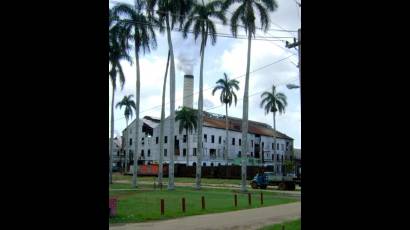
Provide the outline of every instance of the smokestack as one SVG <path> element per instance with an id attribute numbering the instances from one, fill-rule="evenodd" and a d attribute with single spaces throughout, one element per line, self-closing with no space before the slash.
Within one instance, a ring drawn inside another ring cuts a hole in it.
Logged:
<path id="1" fill-rule="evenodd" d="M 183 98 L 183 106 L 194 109 L 193 108 L 193 92 L 194 76 L 192 75 L 186 74 L 188 75 L 184 75 L 184 79 Z"/>

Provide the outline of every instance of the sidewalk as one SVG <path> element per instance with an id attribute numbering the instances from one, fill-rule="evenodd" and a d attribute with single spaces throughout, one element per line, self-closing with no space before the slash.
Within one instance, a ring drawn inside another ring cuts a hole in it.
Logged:
<path id="1" fill-rule="evenodd" d="M 264 226 L 289 220 L 300 218 L 301 214 L 301 202 L 296 202 L 294 203 L 251 209 L 236 211 L 220 213 L 200 215 L 179 218 L 167 220 L 128 224 L 114 224 L 110 225 L 109 229 L 114 230 L 146 230 L 150 229 L 179 230 L 189 229 L 198 230 L 227 229 L 237 230 L 242 229 L 258 229 Z"/>

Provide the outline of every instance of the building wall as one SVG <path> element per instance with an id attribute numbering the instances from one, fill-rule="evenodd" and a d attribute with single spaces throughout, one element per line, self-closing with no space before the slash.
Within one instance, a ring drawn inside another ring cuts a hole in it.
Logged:
<path id="1" fill-rule="evenodd" d="M 248 134 L 248 143 L 249 157 L 254 157 L 256 144 L 260 144 L 261 152 L 263 142 L 264 165 L 273 165 L 276 172 L 281 172 L 282 157 L 284 161 L 288 155 L 289 156 L 293 146 L 293 140 L 277 138 L 277 144 L 279 147 L 273 160 L 272 159 L 273 151 L 272 147 L 273 141 L 273 137 L 265 136 L 257 137 L 253 134 Z M 203 141 L 204 150 L 203 154 L 203 162 L 208 166 L 212 164 L 216 166 L 219 164 L 224 165 L 223 153 L 225 146 L 225 129 L 219 129 L 204 126 L 202 134 L 207 135 L 207 139 Z M 142 132 L 142 120 L 140 123 L 140 142 L 138 155 L 145 163 L 151 163 L 158 162 L 159 158 L 159 148 L 160 150 L 159 137 L 160 129 L 159 125 L 153 129 L 153 136 L 148 136 Z M 233 159 L 238 157 L 241 150 L 238 139 L 242 139 L 242 133 L 229 130 L 229 145 L 228 164 L 231 164 Z M 174 136 L 176 135 L 179 142 L 179 147 L 180 151 L 179 155 L 174 155 L 174 163 L 186 164 L 186 156 L 183 156 L 183 149 L 187 149 L 187 143 L 183 143 L 183 135 L 185 135 L 185 130 L 179 135 L 179 122 L 175 122 Z M 135 145 L 135 122 L 132 122 L 127 129 L 122 132 L 124 136 L 128 131 L 128 136 L 125 149 L 128 154 L 134 151 Z M 197 148 L 197 133 L 189 134 L 190 149 L 186 151 L 189 156 L 189 165 L 193 165 L 193 163 L 197 161 L 197 157 L 193 155 L 194 148 Z M 164 124 L 164 135 L 168 137 L 168 141 L 163 145 L 167 152 L 166 157 L 164 154 L 164 163 L 169 163 L 170 157 L 169 143 L 175 139 L 169 137 L 169 119 L 167 118 Z M 215 155 L 211 156 L 211 150 L 215 150 Z M 129 145 L 131 136 L 132 138 L 132 146 Z M 232 138 L 236 139 L 233 146 L 232 143 Z M 214 136 L 214 141 L 212 144 L 212 136 Z M 221 137 L 221 143 L 219 143 L 219 137 Z M 142 138 L 144 138 L 144 144 L 142 144 Z M 285 148 L 288 141 L 288 149 Z M 158 143 L 155 141 L 158 136 Z M 144 155 L 142 157 L 142 149 Z"/>

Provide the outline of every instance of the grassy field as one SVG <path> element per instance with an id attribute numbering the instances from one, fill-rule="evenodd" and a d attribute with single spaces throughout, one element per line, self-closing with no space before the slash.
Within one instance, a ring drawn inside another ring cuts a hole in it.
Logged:
<path id="1" fill-rule="evenodd" d="M 220 185 L 227 184 L 234 184 L 238 185 L 242 182 L 241 181 L 240 179 L 229 179 L 209 178 L 202 178 L 201 181 L 202 184 L 216 184 Z M 133 180 L 131 175 L 123 175 L 116 173 L 118 174 L 113 174 L 113 179 L 114 181 L 118 180 L 125 181 L 123 180 L 129 181 Z M 176 183 L 195 183 L 195 178 L 180 177 L 176 177 L 175 180 Z M 151 182 L 153 183 L 157 178 L 158 177 L 150 176 L 139 176 L 137 180 L 147 182 Z M 168 183 L 168 179 L 166 176 L 164 179 L 164 183 Z M 247 184 L 249 184 L 249 181 L 247 181 Z"/>
<path id="2" fill-rule="evenodd" d="M 140 185 L 136 191 L 120 191 L 110 190 L 110 197 L 117 197 L 118 201 L 118 216 L 109 219 L 111 223 L 140 222 L 150 220 L 156 220 L 209 213 L 213 213 L 237 210 L 251 208 L 261 207 L 260 200 L 260 191 L 256 192 L 251 192 L 252 196 L 252 205 L 248 206 L 248 198 L 247 194 L 241 194 L 238 190 L 202 188 L 199 192 L 192 187 L 178 187 L 173 191 L 169 191 L 165 189 L 162 191 L 153 189 L 152 185 Z M 264 206 L 283 204 L 295 201 L 294 199 L 290 198 L 276 197 L 276 195 L 271 193 L 266 193 L 264 196 Z M 112 184 L 111 189 L 130 189 L 130 184 Z M 160 199 L 164 199 L 165 203 L 165 215 L 161 217 L 160 210 Z M 181 202 L 183 196 L 186 201 L 186 212 L 182 213 Z M 201 196 L 205 197 L 206 208 L 202 211 L 201 204 Z M 234 194 L 237 193 L 238 199 L 238 206 L 234 208 Z"/>
<path id="3" fill-rule="evenodd" d="M 297 220 L 290 221 L 288 222 L 284 222 L 283 225 L 286 227 L 283 229 L 288 230 L 300 230 L 301 228 L 301 220 L 299 219 Z M 282 230 L 282 224 L 274 224 L 275 225 L 270 225 L 260 229 L 258 230 Z"/>

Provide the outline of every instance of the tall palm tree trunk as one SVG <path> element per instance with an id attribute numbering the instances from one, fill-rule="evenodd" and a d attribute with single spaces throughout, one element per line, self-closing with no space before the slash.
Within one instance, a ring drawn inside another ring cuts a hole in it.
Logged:
<path id="1" fill-rule="evenodd" d="M 248 99 L 249 79 L 250 64 L 251 52 L 251 35 L 252 37 L 251 31 L 248 31 L 248 44 L 247 63 L 246 76 L 244 93 L 243 106 L 242 130 L 242 143 L 243 141 L 242 148 L 242 170 L 241 177 L 242 175 L 241 185 L 241 189 L 242 193 L 247 191 L 246 184 L 246 173 L 247 155 L 248 143 L 247 139 L 248 129 L 248 107 L 249 107 L 248 103 L 249 97 Z"/>
<path id="2" fill-rule="evenodd" d="M 202 141 L 203 117 L 203 65 L 204 59 L 205 43 L 207 38 L 206 34 L 202 33 L 201 50 L 200 49 L 201 54 L 200 73 L 199 93 L 198 104 L 198 137 L 197 144 L 198 154 L 197 158 L 196 175 L 196 189 L 201 189 L 201 169 L 202 165 L 203 147 Z M 206 32 L 207 34 L 207 29 Z"/>
<path id="3" fill-rule="evenodd" d="M 226 117 L 225 121 L 226 137 L 225 146 L 226 144 L 225 153 L 225 157 L 224 155 L 225 163 L 227 166 L 229 151 L 229 144 L 228 123 L 228 105 L 226 102 Z"/>
<path id="4" fill-rule="evenodd" d="M 169 48 L 171 60 L 170 73 L 170 115 L 169 138 L 170 142 L 169 147 L 170 160 L 169 169 L 169 177 L 168 190 L 172 190 L 175 188 L 174 181 L 174 161 L 175 143 L 174 136 L 175 130 L 174 132 L 175 120 L 175 69 L 173 49 L 171 38 L 171 34 L 169 22 L 169 13 L 167 13 L 166 20 L 167 37 L 168 41 Z"/>
<path id="5" fill-rule="evenodd" d="M 137 187 L 137 173 L 138 167 L 137 169 L 138 161 L 138 157 L 137 159 L 138 154 L 139 140 L 139 119 L 140 99 L 140 74 L 139 57 L 137 48 L 135 48 L 136 62 L 136 69 L 137 67 L 136 76 L 136 110 L 136 121 L 135 144 L 134 159 L 133 170 L 132 187 L 135 188 Z"/>
<path id="6" fill-rule="evenodd" d="M 125 156 L 124 162 L 124 166 L 123 173 L 124 175 L 127 171 L 127 155 L 128 143 L 127 145 L 128 141 L 128 119 L 126 119 L 126 131 L 125 136 L 124 151 L 125 151 L 124 158 Z"/>
<path id="7" fill-rule="evenodd" d="M 160 131 L 160 139 L 159 137 L 160 144 L 159 163 L 158 181 L 159 185 L 162 185 L 163 181 L 163 163 L 164 143 L 164 130 L 165 110 L 165 103 L 166 83 L 168 71 L 168 69 L 170 58 L 170 52 L 169 50 L 168 55 L 166 69 L 164 79 L 162 95 L 162 103 L 161 112 Z"/>
<path id="8" fill-rule="evenodd" d="M 276 157 L 276 147 L 277 149 L 276 142 L 276 124 L 275 117 L 276 113 L 274 111 L 273 116 L 273 120 L 274 136 L 274 146 L 273 150 L 274 148 L 273 154 L 274 152 L 274 160 L 275 158 L 276 159 L 276 169 L 278 169 L 278 161 Z"/>
<path id="9" fill-rule="evenodd" d="M 190 150 L 189 141 L 189 136 L 188 129 L 186 129 L 186 134 L 187 138 L 186 139 L 187 143 L 186 160 L 187 161 L 186 164 L 187 168 L 189 165 L 189 148 Z"/>
<path id="10" fill-rule="evenodd" d="M 112 94 L 111 111 L 111 131 L 110 135 L 111 139 L 110 140 L 110 144 L 109 149 L 110 147 L 109 156 L 109 184 L 112 184 L 112 163 L 113 147 L 114 125 L 114 94 L 115 90 L 113 86 Z"/>

